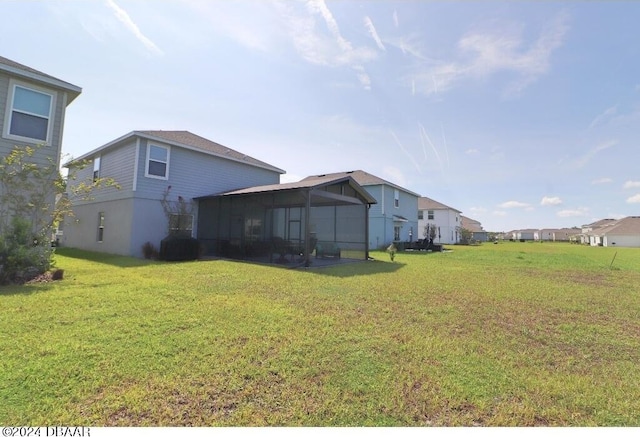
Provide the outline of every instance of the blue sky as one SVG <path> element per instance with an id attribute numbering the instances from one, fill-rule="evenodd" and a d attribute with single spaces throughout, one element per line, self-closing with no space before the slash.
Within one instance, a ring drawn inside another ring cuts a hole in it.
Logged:
<path id="1" fill-rule="evenodd" d="M 76 157 L 133 130 L 156 129 L 190 131 L 284 169 L 283 182 L 295 181 L 309 175 L 361 169 L 448 205 L 481 222 L 486 230 L 578 226 L 600 219 L 640 214 L 640 25 L 640 2 L 565 2 L 295 1 L 128 0 L 52 1 L 9 1 L 0 3 L 2 55 L 82 87 L 84 92 L 67 109 L 63 153 Z"/>

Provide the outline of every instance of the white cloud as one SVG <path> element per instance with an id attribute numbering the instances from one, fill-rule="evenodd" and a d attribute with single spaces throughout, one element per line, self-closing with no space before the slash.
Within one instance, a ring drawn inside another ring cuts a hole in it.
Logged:
<path id="1" fill-rule="evenodd" d="M 555 206 L 560 205 L 564 202 L 558 197 L 550 197 L 544 196 L 542 199 L 540 204 L 543 206 Z"/>
<path id="2" fill-rule="evenodd" d="M 631 197 L 627 198 L 626 202 L 631 204 L 640 203 L 640 194 L 637 194 Z"/>
<path id="3" fill-rule="evenodd" d="M 599 144 L 588 151 L 581 158 L 576 161 L 576 167 L 580 168 L 584 167 L 588 163 L 600 152 L 607 149 L 612 147 L 618 144 L 618 141 L 614 140 L 609 140 Z"/>
<path id="4" fill-rule="evenodd" d="M 391 166 L 383 167 L 383 173 L 384 177 L 391 182 L 400 186 L 406 186 L 407 181 L 405 176 L 402 170 L 396 167 Z"/>
<path id="5" fill-rule="evenodd" d="M 370 17 L 365 15 L 364 20 L 365 26 L 366 26 L 369 33 L 374 40 L 379 49 L 383 51 L 387 51 L 379 36 Z"/>
<path id="6" fill-rule="evenodd" d="M 637 188 L 640 187 L 640 181 L 633 181 L 629 180 L 628 182 L 627 180 L 623 186 L 624 190 L 625 189 Z"/>
<path id="7" fill-rule="evenodd" d="M 572 209 L 567 209 L 557 212 L 557 216 L 562 218 L 579 217 L 584 217 L 588 215 L 589 213 L 589 209 L 585 207 L 578 207 L 580 208 Z"/>
<path id="8" fill-rule="evenodd" d="M 508 214 L 504 211 L 493 211 L 492 215 L 503 217 L 507 215 Z"/>
<path id="9" fill-rule="evenodd" d="M 487 212 L 487 209 L 483 207 L 471 207 L 470 210 L 471 213 L 477 214 L 481 214 Z"/>
<path id="10" fill-rule="evenodd" d="M 614 181 L 610 178 L 604 177 L 606 178 L 603 178 L 592 180 L 591 184 L 594 185 L 603 184 L 607 184 L 612 182 Z"/>
<path id="11" fill-rule="evenodd" d="M 399 26 L 399 23 L 397 11 L 398 10 L 394 10 L 393 15 L 393 21 L 396 28 L 400 27 Z M 640 85 L 637 86 L 640 87 Z"/>
<path id="12" fill-rule="evenodd" d="M 162 50 L 156 46 L 156 44 L 144 35 L 139 28 L 126 11 L 119 6 L 112 0 L 106 0 L 107 5 L 114 13 L 116 17 L 127 29 L 130 32 L 152 53 L 158 55 L 163 55 Z"/>
<path id="13" fill-rule="evenodd" d="M 517 208 L 528 208 L 531 206 L 530 204 L 511 200 L 513 201 L 508 201 L 498 205 L 498 207 L 506 209 Z"/>
<path id="14" fill-rule="evenodd" d="M 471 149 L 467 149 L 464 153 L 470 155 L 474 155 L 479 154 L 479 150 L 475 148 L 469 148 Z"/>
<path id="15" fill-rule="evenodd" d="M 503 71 L 515 73 L 518 77 L 509 83 L 505 91 L 506 95 L 515 95 L 549 71 L 551 55 L 563 43 L 569 27 L 567 23 L 568 17 L 566 13 L 560 13 L 548 24 L 535 41 L 526 47 L 521 32 L 517 32 L 507 26 L 495 26 L 495 30 L 483 33 L 479 32 L 470 33 L 461 38 L 458 43 L 458 59 L 436 61 L 435 65 L 419 72 L 416 76 L 423 86 L 419 88 L 426 94 L 434 94 L 436 90 L 447 91 L 463 80 L 474 79 L 482 79 Z M 431 84 L 434 77 L 437 85 Z"/>
<path id="16" fill-rule="evenodd" d="M 595 117 L 592 121 L 589 126 L 589 129 L 591 129 L 598 125 L 603 123 L 606 119 L 609 119 L 617 113 L 617 105 L 612 107 L 608 108 L 602 113 Z"/>

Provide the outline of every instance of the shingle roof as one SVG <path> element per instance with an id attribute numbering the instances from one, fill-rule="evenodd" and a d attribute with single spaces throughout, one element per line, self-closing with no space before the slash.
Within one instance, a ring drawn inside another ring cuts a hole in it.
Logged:
<path id="1" fill-rule="evenodd" d="M 602 235 L 640 235 L 640 217 L 636 216 L 631 216 L 618 220 L 615 224 L 599 229 L 596 233 Z"/>
<path id="2" fill-rule="evenodd" d="M 418 210 L 438 210 L 447 209 L 455 211 L 460 213 L 461 211 L 436 201 L 427 197 L 420 197 L 418 200 Z"/>
<path id="3" fill-rule="evenodd" d="M 71 103 L 82 91 L 81 88 L 68 82 L 59 79 L 55 77 L 37 70 L 4 57 L 0 56 L 0 70 L 29 79 L 41 82 L 61 88 L 62 88 L 69 92 L 70 97 L 67 102 L 67 104 Z"/>
<path id="4" fill-rule="evenodd" d="M 135 137 L 139 137 L 161 142 L 175 146 L 203 152 L 212 155 L 258 167 L 284 174 L 284 170 L 222 145 L 187 131 L 142 130 L 131 132 L 85 154 L 73 160 L 73 161 L 64 165 L 67 166 L 75 162 L 91 158 L 106 150 L 121 144 L 128 139 Z"/>
<path id="5" fill-rule="evenodd" d="M 473 232 L 483 232 L 482 226 L 480 222 L 476 220 L 471 219 L 465 216 L 461 216 L 461 224 L 462 228 L 469 230 Z"/>
<path id="6" fill-rule="evenodd" d="M 337 178 L 349 176 L 353 178 L 358 184 L 362 186 L 383 185 L 387 185 L 419 197 L 419 194 L 413 192 L 405 188 L 385 180 L 362 170 L 355 170 L 351 171 L 316 175 L 307 177 L 302 181 L 313 180 L 328 180 L 332 178 Z"/>
<path id="7" fill-rule="evenodd" d="M 351 181 L 351 185 L 362 195 L 369 204 L 373 204 L 377 203 L 375 199 L 352 178 L 348 176 L 343 177 L 335 176 L 336 177 L 327 178 L 323 180 L 313 179 L 306 179 L 296 182 L 274 184 L 250 187 L 212 195 L 199 197 L 198 199 L 226 196 L 245 195 L 281 191 L 319 188 L 344 181 Z"/>
<path id="8" fill-rule="evenodd" d="M 155 137 L 178 145 L 189 146 L 216 155 L 262 167 L 266 167 L 284 174 L 285 171 L 269 164 L 237 151 L 187 131 L 174 131 L 152 130 L 147 130 L 143 131 L 134 131 L 145 136 Z"/>

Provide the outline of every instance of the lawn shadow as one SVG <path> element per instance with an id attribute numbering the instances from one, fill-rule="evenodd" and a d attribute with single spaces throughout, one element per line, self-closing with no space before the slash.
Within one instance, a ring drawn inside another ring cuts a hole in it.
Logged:
<path id="1" fill-rule="evenodd" d="M 16 284 L 0 286 L 0 299 L 4 296 L 19 295 L 27 295 L 34 294 L 40 292 L 44 292 L 52 290 L 54 288 L 51 284 L 47 283 L 40 283 L 36 284 Z"/>
<path id="2" fill-rule="evenodd" d="M 146 266 L 155 262 L 156 261 L 119 255 L 110 254 L 99 252 L 95 252 L 70 248 L 58 248 L 55 253 L 65 257 L 107 264 L 112 266 L 125 268 Z"/>
<path id="3" fill-rule="evenodd" d="M 378 274 L 393 273 L 403 268 L 406 264 L 399 262 L 395 262 L 375 260 L 370 260 L 366 261 L 357 261 L 340 264 L 336 264 L 327 266 L 309 267 L 302 267 L 298 270 L 303 271 L 313 274 L 338 277 L 368 276 Z"/>

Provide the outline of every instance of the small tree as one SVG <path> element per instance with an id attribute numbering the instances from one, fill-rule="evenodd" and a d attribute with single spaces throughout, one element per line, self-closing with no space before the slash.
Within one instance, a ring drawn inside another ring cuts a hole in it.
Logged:
<path id="1" fill-rule="evenodd" d="M 430 247 L 433 243 L 434 239 L 435 239 L 437 235 L 439 238 L 439 231 L 440 233 L 439 227 L 433 224 L 427 224 L 424 229 L 424 236 L 428 241 Z"/>
<path id="2" fill-rule="evenodd" d="M 470 230 L 463 227 L 459 227 L 460 239 L 460 244 L 467 245 L 471 244 L 473 241 L 473 232 Z"/>
<path id="3" fill-rule="evenodd" d="M 168 231 L 168 236 L 178 236 L 191 237 L 193 215 L 195 207 L 194 200 L 187 201 L 180 194 L 175 201 L 169 200 L 171 188 L 169 185 L 163 194 L 161 201 L 167 219 Z"/>
<path id="4" fill-rule="evenodd" d="M 16 146 L 9 154 L 0 158 L 0 283 L 19 282 L 30 279 L 49 270 L 53 263 L 53 250 L 51 243 L 54 227 L 68 216 L 72 215 L 72 204 L 77 199 L 90 199 L 91 191 L 106 186 L 118 186 L 113 179 L 102 178 L 90 183 L 84 182 L 76 184 L 67 192 L 67 181 L 63 178 L 55 161 L 49 157 L 45 164 L 37 163 L 34 155 L 41 146 L 29 147 Z M 87 163 L 77 163 L 74 167 L 69 169 L 68 179 L 75 179 L 78 171 Z"/>

